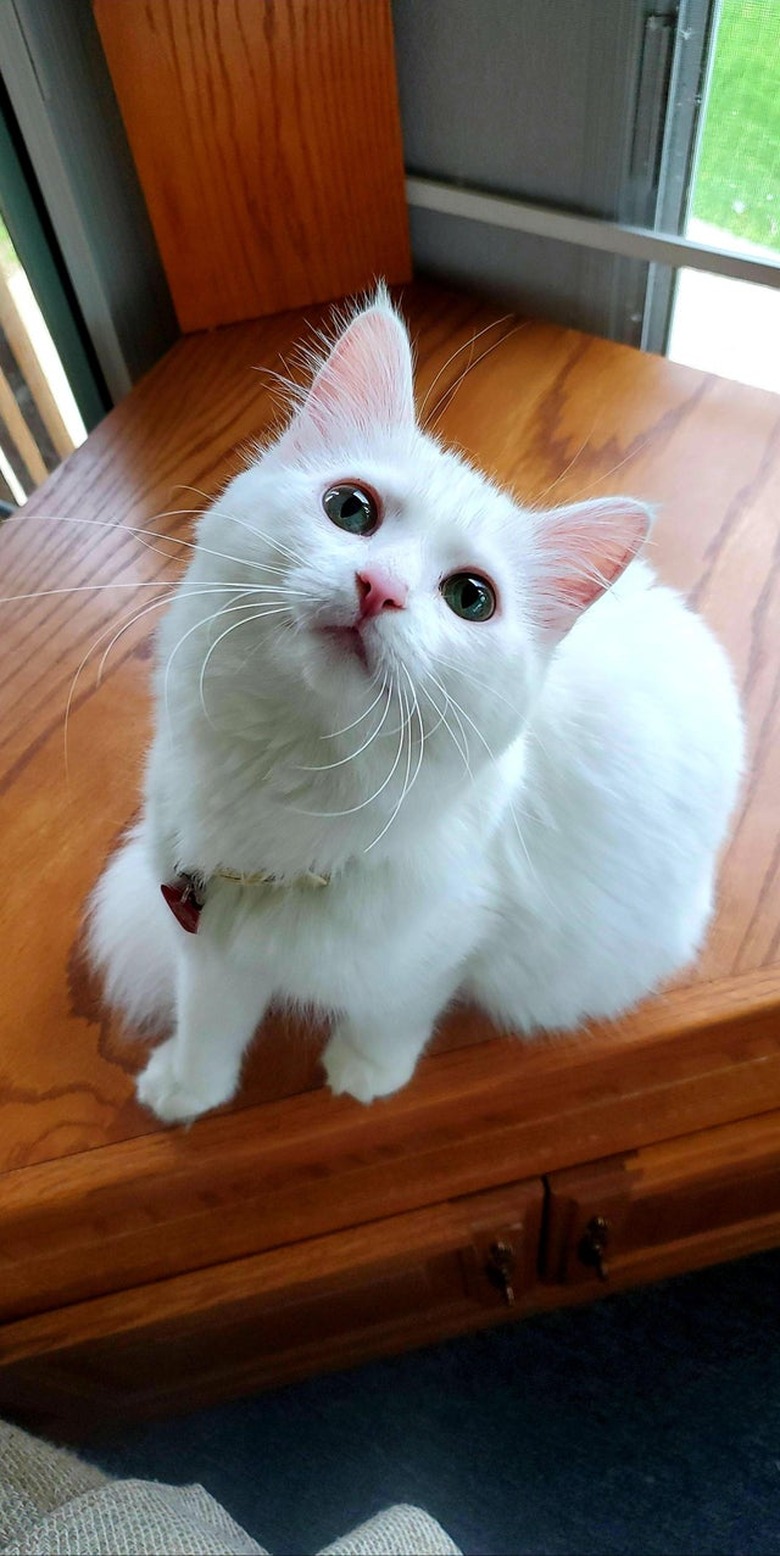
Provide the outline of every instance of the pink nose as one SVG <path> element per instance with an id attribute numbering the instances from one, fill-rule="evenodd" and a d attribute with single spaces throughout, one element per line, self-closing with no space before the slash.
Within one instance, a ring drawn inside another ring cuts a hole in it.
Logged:
<path id="1" fill-rule="evenodd" d="M 402 609 L 405 605 L 408 593 L 407 587 L 376 566 L 370 566 L 355 574 L 359 603 L 359 621 L 370 619 L 387 609 Z"/>

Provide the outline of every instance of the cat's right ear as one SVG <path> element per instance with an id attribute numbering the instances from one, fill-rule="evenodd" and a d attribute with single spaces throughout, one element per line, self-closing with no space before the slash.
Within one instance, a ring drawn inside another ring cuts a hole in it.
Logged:
<path id="1" fill-rule="evenodd" d="M 279 443 L 280 452 L 306 455 L 354 439 L 357 434 L 374 435 L 379 431 L 414 425 L 415 418 L 411 348 L 406 328 L 381 290 L 375 303 L 357 315 L 339 337 L 317 373 L 303 402 Z"/>
<path id="2" fill-rule="evenodd" d="M 560 640 L 583 612 L 613 585 L 638 553 L 647 537 L 653 516 L 648 506 L 632 498 L 616 496 L 590 500 L 558 508 L 534 517 L 535 541 L 537 549 L 536 608 L 540 625 L 553 641 Z"/>

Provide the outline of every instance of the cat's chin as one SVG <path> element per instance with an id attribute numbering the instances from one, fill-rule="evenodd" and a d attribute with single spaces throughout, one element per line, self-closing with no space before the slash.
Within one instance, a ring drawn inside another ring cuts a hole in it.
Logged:
<path id="1" fill-rule="evenodd" d="M 300 653 L 298 667 L 305 683 L 320 697 L 354 697 L 367 688 L 377 667 L 375 656 L 365 643 L 361 634 L 354 627 L 331 625 L 308 631 L 300 641 Z"/>
<path id="2" fill-rule="evenodd" d="M 363 635 L 357 627 L 343 626 L 328 626 L 317 630 L 317 638 L 324 644 L 329 657 L 336 659 L 342 663 L 351 661 L 368 674 L 371 669 Z"/>

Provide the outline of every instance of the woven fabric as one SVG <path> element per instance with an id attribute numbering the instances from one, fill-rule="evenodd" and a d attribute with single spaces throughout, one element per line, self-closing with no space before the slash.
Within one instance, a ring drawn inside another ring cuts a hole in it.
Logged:
<path id="1" fill-rule="evenodd" d="M 67 1451 L 52 1446 L 0 1420 L 0 1551 L 3 1556 L 122 1556 L 234 1556 L 267 1556 L 263 1551 L 200 1486 L 176 1488 L 145 1481 L 114 1481 Z"/>
<path id="2" fill-rule="evenodd" d="M 106 1475 L 65 1450 L 54 1447 L 14 1426 L 0 1420 L 0 1549 L 43 1515 L 61 1506 L 64 1502 L 108 1483 Z"/>
<path id="3" fill-rule="evenodd" d="M 1 1556 L 268 1556 L 230 1517 L 222 1507 L 199 1486 L 176 1488 L 145 1481 L 113 1482 L 72 1499 L 39 1519 L 5 1547 Z"/>
<path id="4" fill-rule="evenodd" d="M 201 1486 L 173 1487 L 151 1481 L 131 1480 L 113 1481 L 72 1454 L 52 1446 L 0 1420 L 0 1556 L 268 1556 Z M 382 1513 L 327 1548 L 327 1556 L 458 1556 L 458 1549 L 434 1520 L 416 1508 L 400 1505 Z"/>
<path id="5" fill-rule="evenodd" d="M 420 1509 L 406 1505 L 397 1505 L 369 1520 L 344 1537 L 327 1546 L 320 1556 L 461 1556 L 459 1549 L 436 1521 Z"/>

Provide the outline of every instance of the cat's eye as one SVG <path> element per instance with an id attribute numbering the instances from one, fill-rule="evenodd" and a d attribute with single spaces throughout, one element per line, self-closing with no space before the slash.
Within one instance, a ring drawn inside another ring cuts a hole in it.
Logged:
<path id="1" fill-rule="evenodd" d="M 379 524 L 379 506 L 376 498 L 370 490 L 353 483 L 343 483 L 326 490 L 322 499 L 325 512 L 334 524 L 347 532 L 363 536 L 372 534 Z"/>
<path id="2" fill-rule="evenodd" d="M 442 582 L 440 586 L 441 593 L 446 603 L 455 614 L 466 620 L 478 622 L 486 621 L 494 615 L 497 603 L 495 590 L 490 582 L 481 575 L 463 572 L 453 574 Z"/>

